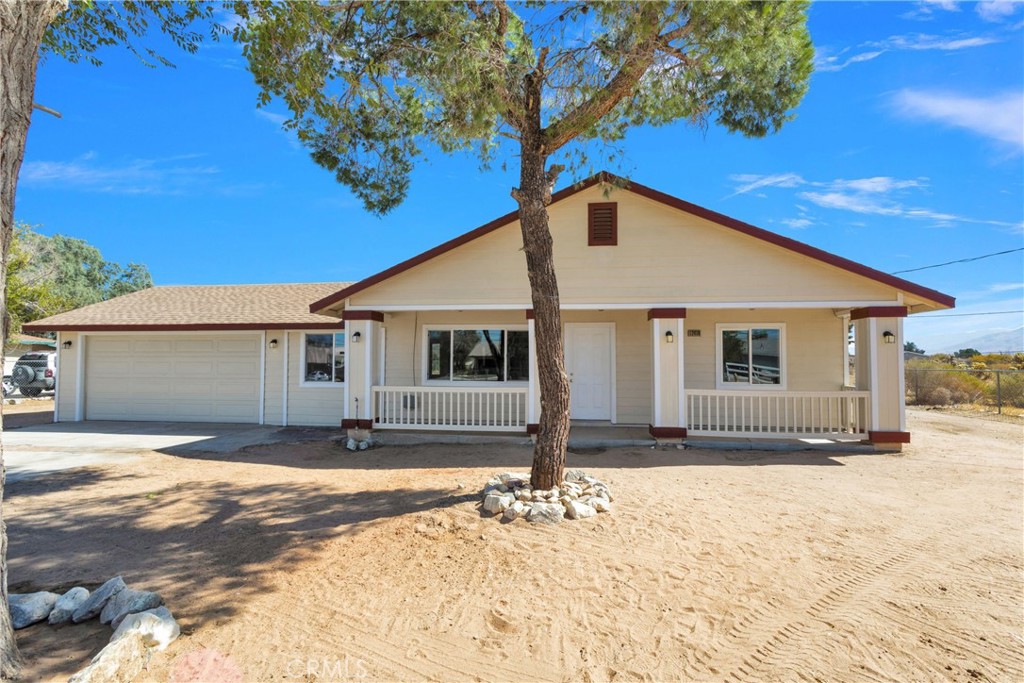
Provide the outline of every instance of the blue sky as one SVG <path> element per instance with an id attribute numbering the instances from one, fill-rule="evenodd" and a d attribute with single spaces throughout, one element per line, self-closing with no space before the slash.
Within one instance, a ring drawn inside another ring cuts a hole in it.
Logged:
<path id="1" fill-rule="evenodd" d="M 124 49 L 101 52 L 102 68 L 49 59 L 40 66 L 35 101 L 62 112 L 63 118 L 34 113 L 17 198 L 16 217 L 52 232 L 82 238 L 97 246 L 109 260 L 145 262 L 158 285 L 351 280 L 363 278 L 515 208 L 508 192 L 517 179 L 513 171 L 481 171 L 475 157 L 434 155 L 416 169 L 407 202 L 383 219 L 371 215 L 282 129 L 284 106 L 256 107 L 256 89 L 236 46 L 229 41 L 205 45 L 195 56 L 182 54 L 155 37 L 147 43 L 159 47 L 178 67 L 149 69 Z M 1024 3 L 851 3 L 813 4 L 809 24 L 817 52 L 817 68 L 796 119 L 775 136 L 751 141 L 712 127 L 704 131 L 685 125 L 636 129 L 626 139 L 621 163 L 607 167 L 657 189 L 888 272 L 1024 247 Z M 907 278 L 958 297 L 957 314 L 1024 310 L 1024 251 L 978 261 L 906 274 Z M 1022 313 L 927 318 L 915 315 L 907 323 L 907 337 L 930 351 L 1022 325 Z"/>

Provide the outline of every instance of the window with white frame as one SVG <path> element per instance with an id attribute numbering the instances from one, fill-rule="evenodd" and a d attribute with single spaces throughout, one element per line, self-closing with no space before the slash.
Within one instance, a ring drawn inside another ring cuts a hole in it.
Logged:
<path id="1" fill-rule="evenodd" d="M 785 332 L 783 324 L 759 324 L 755 325 L 717 325 L 717 362 L 718 368 L 717 387 L 722 388 L 783 388 L 785 384 Z"/>
<path id="2" fill-rule="evenodd" d="M 304 384 L 328 384 L 344 382 L 345 378 L 345 334 L 341 332 L 330 332 L 326 333 L 305 333 L 303 348 L 303 369 L 302 378 Z"/>
<path id="3" fill-rule="evenodd" d="M 493 328 L 485 329 L 429 329 L 425 330 L 426 345 L 425 374 L 428 381 L 524 382 L 529 380 L 529 359 L 528 332 L 523 329 Z"/>

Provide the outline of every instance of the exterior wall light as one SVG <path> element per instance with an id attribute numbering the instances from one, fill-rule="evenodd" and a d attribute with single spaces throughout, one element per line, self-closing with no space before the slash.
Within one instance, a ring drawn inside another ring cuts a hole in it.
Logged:
<path id="1" fill-rule="evenodd" d="M 885 331 L 883 334 L 883 339 L 885 344 L 896 344 L 896 336 L 893 332 L 889 331 Z"/>
<path id="2" fill-rule="evenodd" d="M 72 340 L 68 340 L 64 342 L 63 341 L 62 348 L 66 350 L 71 348 L 72 346 Z"/>
<path id="3" fill-rule="evenodd" d="M 271 339 L 269 343 L 269 348 L 272 349 L 276 349 L 278 345 L 278 341 L 275 337 L 275 339 Z"/>
<path id="4" fill-rule="evenodd" d="M 361 332 L 357 331 L 352 334 L 352 339 L 353 343 L 359 343 L 361 340 Z"/>
<path id="5" fill-rule="evenodd" d="M 665 339 L 666 343 L 670 344 L 674 343 L 674 336 L 673 332 L 670 330 L 665 333 Z"/>

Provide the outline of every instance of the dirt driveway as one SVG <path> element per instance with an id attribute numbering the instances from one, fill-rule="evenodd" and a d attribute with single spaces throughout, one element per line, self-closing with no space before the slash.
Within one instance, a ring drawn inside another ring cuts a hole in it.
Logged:
<path id="1" fill-rule="evenodd" d="M 570 456 L 570 464 L 593 472 L 611 484 L 618 506 L 613 514 L 547 529 L 480 518 L 476 491 L 492 472 L 529 467 L 530 449 L 516 446 L 443 446 L 391 447 L 353 454 L 327 442 L 267 445 L 232 454 L 147 455 L 126 464 L 71 471 L 16 483 L 8 490 L 11 590 L 98 583 L 119 572 L 134 587 L 160 591 L 182 623 L 184 636 L 155 660 L 143 680 L 572 680 L 1022 680 L 1024 676 L 1024 430 L 1021 425 L 912 410 L 913 445 L 901 456 L 621 449 Z M 59 631 L 38 625 L 18 633 L 28 664 L 26 680 L 65 679 L 105 643 L 107 628 L 81 625 Z"/>

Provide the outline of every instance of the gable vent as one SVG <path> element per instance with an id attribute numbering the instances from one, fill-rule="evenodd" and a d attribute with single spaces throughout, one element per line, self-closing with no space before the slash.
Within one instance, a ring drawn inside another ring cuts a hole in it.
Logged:
<path id="1" fill-rule="evenodd" d="M 617 245 L 617 203 L 588 203 L 588 246 L 612 246 Z"/>

